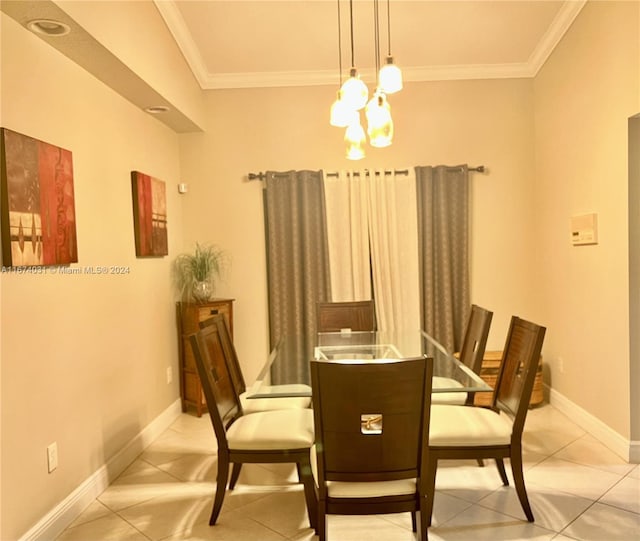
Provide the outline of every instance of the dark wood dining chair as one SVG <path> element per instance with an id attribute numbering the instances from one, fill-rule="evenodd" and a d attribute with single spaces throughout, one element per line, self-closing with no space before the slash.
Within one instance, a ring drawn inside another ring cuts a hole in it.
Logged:
<path id="1" fill-rule="evenodd" d="M 189 337 L 217 442 L 218 468 L 215 496 L 209 525 L 215 525 L 222 506 L 228 481 L 230 463 L 235 464 L 229 489 L 233 489 L 240 471 L 239 466 L 244 463 L 296 463 L 299 478 L 303 485 L 311 528 L 316 528 L 316 502 L 310 464 L 310 448 L 314 440 L 313 414 L 311 408 L 293 408 L 258 412 L 245 415 L 233 380 L 231 354 L 233 344 L 219 332 L 220 325 L 209 325 Z"/>
<path id="2" fill-rule="evenodd" d="M 359 363 L 311 361 L 311 373 L 316 437 L 312 453 L 312 465 L 316 482 L 318 501 L 317 531 L 320 541 L 327 540 L 326 516 L 330 514 L 353 515 L 364 515 L 411 512 L 413 530 L 418 532 L 418 539 L 427 540 L 427 509 L 425 505 L 426 487 L 422 473 L 427 460 L 433 358 L 421 357 L 380 363 L 365 362 Z"/>
<path id="3" fill-rule="evenodd" d="M 247 392 L 247 388 L 236 350 L 231 338 L 231 334 L 227 320 L 222 314 L 218 314 L 204 320 L 199 323 L 199 327 L 202 329 L 212 325 L 216 325 L 220 336 L 224 343 L 228 344 L 228 354 L 229 368 L 236 391 L 240 398 L 244 414 L 273 410 L 295 408 L 309 408 L 311 404 L 311 390 L 309 386 L 309 397 L 280 397 L 258 398 L 248 398 Z"/>
<path id="4" fill-rule="evenodd" d="M 516 491 L 527 520 L 533 522 L 534 518 L 527 496 L 523 474 L 522 455 L 522 435 L 546 329 L 538 325 L 513 316 L 509 328 L 491 408 L 473 407 L 462 405 L 432 405 L 429 441 L 428 466 L 425 473 L 428 488 L 426 502 L 430 524 L 433 505 L 437 464 L 440 459 L 495 459 L 500 476 L 505 486 L 509 484 L 504 465 L 504 458 L 509 458 Z"/>
<path id="5" fill-rule="evenodd" d="M 332 302 L 319 302 L 316 304 L 317 332 L 337 332 L 345 329 L 349 329 L 353 331 L 374 331 L 376 328 L 375 307 L 373 299 L 366 301 Z"/>
<path id="6" fill-rule="evenodd" d="M 493 314 L 494 313 L 473 303 L 467 325 L 459 358 L 461 362 L 473 370 L 476 374 L 480 374 Z M 459 405 L 464 404 L 473 405 L 475 393 L 453 392 L 445 392 L 443 393 L 434 393 L 431 404 L 448 404 Z M 455 386 L 456 382 L 450 378 L 434 377 L 434 388 L 438 386 Z"/>

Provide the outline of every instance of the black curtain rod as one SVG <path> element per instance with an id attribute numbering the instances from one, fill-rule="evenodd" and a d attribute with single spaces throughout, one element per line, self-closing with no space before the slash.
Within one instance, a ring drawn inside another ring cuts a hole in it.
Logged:
<path id="1" fill-rule="evenodd" d="M 249 173 L 247 176 L 248 180 L 264 180 L 266 177 L 266 173 L 261 172 L 259 173 Z M 481 165 L 476 167 L 469 167 L 467 171 L 485 173 L 485 166 Z M 406 169 L 402 170 L 384 171 L 385 174 L 393 174 L 391 173 L 406 175 L 410 172 Z M 336 177 L 340 174 L 337 172 L 327 172 L 325 176 L 332 177 Z M 359 172 L 355 170 L 354 175 L 359 177 Z M 460 167 L 450 167 L 450 169 L 460 169 Z M 367 176 L 370 174 L 368 170 L 365 171 Z M 377 171 L 376 174 L 380 174 Z"/>

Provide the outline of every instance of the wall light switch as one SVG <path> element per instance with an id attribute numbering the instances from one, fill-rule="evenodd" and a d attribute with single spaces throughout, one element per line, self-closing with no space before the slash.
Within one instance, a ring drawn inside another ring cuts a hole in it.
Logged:
<path id="1" fill-rule="evenodd" d="M 57 442 L 54 442 L 47 447 L 47 452 L 48 472 L 50 473 L 54 471 L 58 466 L 58 453 Z"/>
<path id="2" fill-rule="evenodd" d="M 597 244 L 598 240 L 597 213 L 592 213 L 588 214 L 571 216 L 571 239 L 573 245 L 582 245 Z"/>
<path id="3" fill-rule="evenodd" d="M 166 368 L 166 380 L 167 384 L 168 384 L 172 383 L 173 377 L 173 373 L 171 365 Z"/>

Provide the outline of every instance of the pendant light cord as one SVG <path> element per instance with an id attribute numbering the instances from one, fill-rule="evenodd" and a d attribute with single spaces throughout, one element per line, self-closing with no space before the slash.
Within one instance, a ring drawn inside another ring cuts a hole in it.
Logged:
<path id="1" fill-rule="evenodd" d="M 341 19 L 340 4 L 340 0 L 337 0 L 337 4 L 338 32 L 338 41 L 339 63 L 339 78 L 340 86 L 342 86 L 342 61 L 341 38 Z"/>
<path id="2" fill-rule="evenodd" d="M 351 67 L 353 68 L 355 67 L 354 56 L 354 46 L 353 13 L 353 4 L 352 0 L 349 1 L 350 11 L 350 28 L 351 50 Z"/>
<path id="3" fill-rule="evenodd" d="M 380 44 L 379 21 L 379 11 L 378 0 L 374 0 L 374 36 L 375 58 L 375 64 L 376 74 L 378 74 L 380 69 Z M 377 80 L 379 75 L 376 75 Z"/>
<path id="4" fill-rule="evenodd" d="M 388 36 L 388 56 L 391 56 L 391 41 L 390 26 L 391 28 L 390 21 L 390 8 L 389 4 L 390 0 L 387 0 L 387 16 Z"/>

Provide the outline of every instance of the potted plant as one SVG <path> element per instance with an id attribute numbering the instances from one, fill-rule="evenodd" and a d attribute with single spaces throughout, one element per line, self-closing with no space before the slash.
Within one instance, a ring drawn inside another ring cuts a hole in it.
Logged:
<path id="1" fill-rule="evenodd" d="M 188 301 L 192 300 L 199 303 L 210 301 L 214 291 L 215 282 L 223 270 L 225 257 L 223 251 L 215 246 L 196 244 L 194 253 L 184 253 L 177 256 L 174 262 L 173 268 L 175 284 L 182 300 Z"/>

